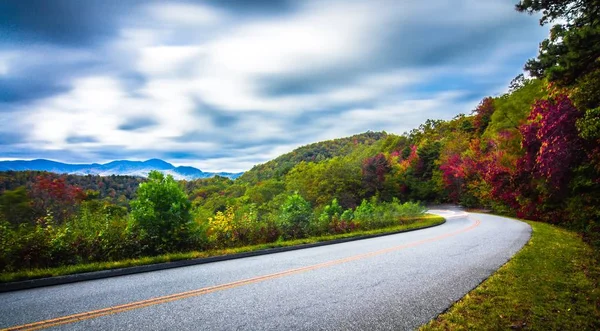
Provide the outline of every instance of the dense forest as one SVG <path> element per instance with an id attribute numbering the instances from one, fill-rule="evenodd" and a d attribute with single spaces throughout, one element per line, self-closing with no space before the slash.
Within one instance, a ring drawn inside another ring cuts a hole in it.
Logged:
<path id="1" fill-rule="evenodd" d="M 540 44 L 540 54 L 524 66 L 529 76 L 519 75 L 511 82 L 507 94 L 483 98 L 477 107 L 448 121 L 428 120 L 419 127 L 402 135 L 372 132 L 305 146 L 252 169 L 234 181 L 220 177 L 179 183 L 159 173 L 152 173 L 147 181 L 131 177 L 60 176 L 46 173 L 0 173 L 0 254 L 0 269 L 7 270 L 143 256 L 168 252 L 238 246 L 329 233 L 342 233 L 358 228 L 382 227 L 423 212 L 423 208 L 414 202 L 450 202 L 469 207 L 485 208 L 504 214 L 562 225 L 577 230 L 598 247 L 600 243 L 600 39 L 598 1 L 526 0 L 517 5 L 519 12 L 542 12 L 541 25 L 557 21 L 549 38 Z"/>

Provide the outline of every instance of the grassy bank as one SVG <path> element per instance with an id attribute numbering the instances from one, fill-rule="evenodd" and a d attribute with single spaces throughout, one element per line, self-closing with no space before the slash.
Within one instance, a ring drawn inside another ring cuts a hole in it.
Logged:
<path id="1" fill-rule="evenodd" d="M 271 243 L 227 249 L 204 251 L 198 251 L 183 253 L 175 253 L 145 258 L 108 262 L 102 262 L 67 266 L 45 269 L 34 269 L 0 274 L 0 283 L 65 275 L 88 272 L 120 268 L 152 264 L 191 259 L 208 257 L 255 251 L 279 247 L 286 247 L 328 241 L 336 239 L 349 238 L 362 236 L 413 230 L 440 224 L 444 222 L 444 218 L 434 215 L 427 215 L 410 220 L 405 220 L 403 224 L 379 229 L 358 231 L 334 235 L 330 235 L 285 241 L 280 241 Z"/>
<path id="2" fill-rule="evenodd" d="M 532 238 L 528 244 L 493 275 L 455 304 L 445 313 L 420 329 L 423 330 L 458 330 L 462 329 L 485 330 L 526 329 L 531 330 L 600 330 L 600 292 L 597 287 L 600 277 L 600 268 L 598 264 L 598 254 L 576 234 L 544 223 L 528 222 L 533 228 Z"/>

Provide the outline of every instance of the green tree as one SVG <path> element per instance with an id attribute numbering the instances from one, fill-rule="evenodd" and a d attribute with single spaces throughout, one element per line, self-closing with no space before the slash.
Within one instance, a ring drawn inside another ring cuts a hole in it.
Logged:
<path id="1" fill-rule="evenodd" d="M 297 191 L 315 206 L 322 206 L 330 202 L 333 198 L 338 197 L 341 204 L 345 207 L 351 206 L 356 199 L 355 195 L 360 191 L 361 177 L 359 164 L 343 158 L 336 157 L 328 160 L 317 163 L 310 163 L 302 162 L 296 166 L 289 172 L 285 178 L 288 191 Z"/>
<path id="2" fill-rule="evenodd" d="M 190 212 L 191 203 L 180 184 L 175 181 L 171 175 L 166 176 L 158 171 L 151 171 L 147 182 L 140 184 L 137 193 L 137 198 L 131 202 L 131 213 L 133 220 L 147 240 L 148 244 L 154 252 L 159 253 L 167 251 L 187 248 L 191 242 L 194 224 Z"/>
<path id="3" fill-rule="evenodd" d="M 306 236 L 308 228 L 312 215 L 312 209 L 309 202 L 308 202 L 299 194 L 296 192 L 293 194 L 288 196 L 285 202 L 282 206 L 279 215 L 279 223 L 286 237 L 295 238 L 301 238 Z"/>
<path id="4" fill-rule="evenodd" d="M 13 190 L 6 190 L 0 197 L 0 213 L 4 219 L 13 225 L 29 222 L 33 213 L 30 200 L 24 187 L 19 187 Z"/>
<path id="5" fill-rule="evenodd" d="M 537 58 L 529 60 L 525 67 L 534 77 L 546 77 L 551 81 L 556 82 L 563 86 L 569 86 L 576 83 L 577 79 L 587 73 L 600 69 L 600 6 L 600 0 L 522 0 L 515 6 L 518 11 L 532 14 L 538 12 L 543 13 L 539 24 L 543 25 L 553 22 L 561 22 L 552 27 L 550 37 L 542 42 L 540 46 L 540 51 Z"/>
<path id="6" fill-rule="evenodd" d="M 499 133 L 507 130 L 517 134 L 519 126 L 525 123 L 527 117 L 530 112 L 531 106 L 535 100 L 542 98 L 547 95 L 543 81 L 539 79 L 529 79 L 522 82 L 520 86 L 515 88 L 512 92 L 503 95 L 494 99 L 494 111 L 491 116 L 491 120 L 483 136 L 486 138 L 493 138 Z"/>

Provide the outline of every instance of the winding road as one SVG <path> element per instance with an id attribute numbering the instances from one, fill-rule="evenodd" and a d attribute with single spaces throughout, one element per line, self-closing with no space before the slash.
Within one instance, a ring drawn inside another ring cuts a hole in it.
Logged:
<path id="1" fill-rule="evenodd" d="M 468 213 L 455 209 L 429 211 L 446 217 L 447 222 L 440 226 L 411 232 L 306 249 L 98 280 L 4 293 L 0 293 L 0 328 L 87 330 L 296 330 L 406 330 L 413 329 L 437 316 L 494 272 L 528 241 L 532 229 L 526 223 L 491 215 Z"/>

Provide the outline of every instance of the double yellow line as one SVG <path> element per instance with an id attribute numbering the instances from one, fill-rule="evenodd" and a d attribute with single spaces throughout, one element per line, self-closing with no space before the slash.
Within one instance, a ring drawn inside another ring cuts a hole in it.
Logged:
<path id="1" fill-rule="evenodd" d="M 86 320 L 127 311 L 174 301 L 206 294 L 219 291 L 274 279 L 349 262 L 379 255 L 437 241 L 469 231 L 480 225 L 481 221 L 477 220 L 473 224 L 466 228 L 435 237 L 376 251 L 322 263 L 283 271 L 271 274 L 246 279 L 224 284 L 173 294 L 106 308 L 41 321 L 7 328 L 3 331 L 14 330 L 37 330 Z"/>

